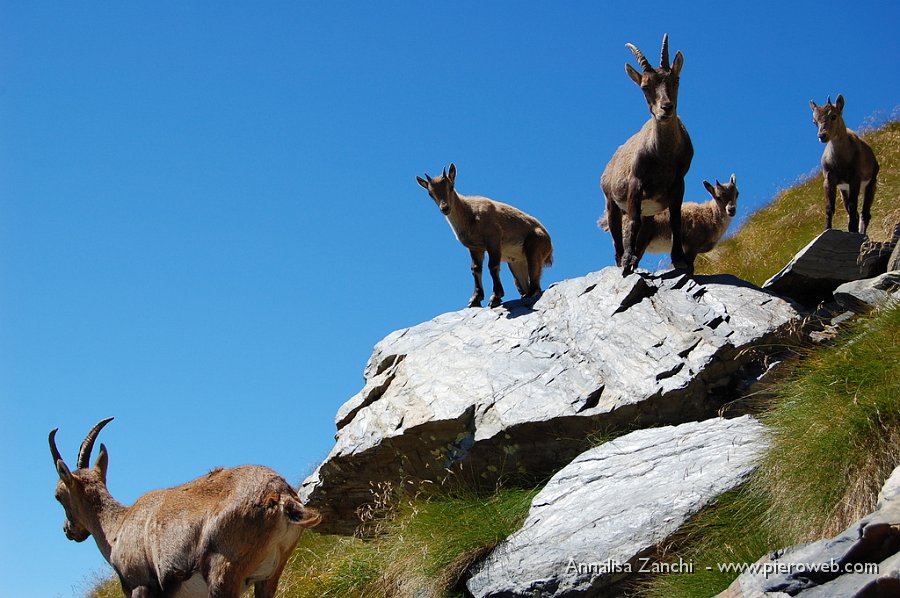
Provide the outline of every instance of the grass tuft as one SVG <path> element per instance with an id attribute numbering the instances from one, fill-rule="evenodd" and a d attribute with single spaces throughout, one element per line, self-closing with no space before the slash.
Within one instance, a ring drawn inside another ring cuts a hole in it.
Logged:
<path id="1" fill-rule="evenodd" d="M 380 508 L 366 523 L 368 532 L 376 532 L 375 538 L 368 540 L 353 538 L 308 534 L 303 538 L 285 573 L 279 595 L 294 598 L 346 596 L 436 597 L 454 595 L 457 584 L 473 563 L 519 527 L 524 520 L 536 491 L 505 488 L 487 496 L 465 491 L 420 493 L 412 498 L 388 489 L 376 501 Z"/>

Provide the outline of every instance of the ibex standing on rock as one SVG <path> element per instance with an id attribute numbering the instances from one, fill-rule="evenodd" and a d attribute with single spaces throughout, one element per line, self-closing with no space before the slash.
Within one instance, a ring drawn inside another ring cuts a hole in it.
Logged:
<path id="1" fill-rule="evenodd" d="M 108 455 L 103 444 L 94 467 L 89 466 L 90 454 L 98 434 L 111 418 L 100 422 L 88 433 L 79 450 L 76 471 L 69 471 L 55 444 L 56 428 L 49 435 L 50 449 L 59 477 L 55 494 L 66 512 L 65 535 L 78 543 L 92 535 L 104 557 L 116 571 L 125 594 L 131 598 L 171 597 L 184 598 L 238 598 L 253 584 L 255 598 L 272 598 L 285 565 L 303 529 L 317 525 L 320 519 L 317 513 L 304 507 L 289 484 L 270 468 L 250 466 L 214 470 L 205 476 L 174 488 L 149 492 L 141 497 L 130 508 L 120 504 L 109 493 L 106 483 Z"/>
<path id="2" fill-rule="evenodd" d="M 607 217 L 614 244 L 616 263 L 623 268 L 623 276 L 634 271 L 649 241 L 642 224 L 642 219 L 648 219 L 668 209 L 672 233 L 671 259 L 674 268 L 689 269 L 681 243 L 681 208 L 685 187 L 684 178 L 689 169 L 693 155 L 693 147 L 685 126 L 677 115 L 677 100 L 680 72 L 683 65 L 683 54 L 678 51 L 670 67 L 668 51 L 668 37 L 664 35 L 662 45 L 660 67 L 655 70 L 642 53 L 632 44 L 625 44 L 635 56 L 642 68 L 641 73 L 626 63 L 626 73 L 643 91 L 652 116 L 641 129 L 614 153 L 601 178 L 601 187 L 606 198 Z M 627 247 L 623 246 L 622 212 L 630 216 Z"/>
<path id="3" fill-rule="evenodd" d="M 825 230 L 831 229 L 837 189 L 841 192 L 843 202 L 849 216 L 848 231 L 865 234 L 870 220 L 870 210 L 875 194 L 879 165 L 871 147 L 854 132 L 846 127 L 842 115 L 845 99 L 839 94 L 833 105 L 829 96 L 825 106 L 817 106 L 811 99 L 809 103 L 813 113 L 813 121 L 818 129 L 818 137 L 821 142 L 826 144 L 821 160 L 824 177 L 824 188 L 826 204 Z M 858 200 L 860 192 L 864 193 L 861 218 L 858 212 Z"/>
<path id="4" fill-rule="evenodd" d="M 419 184 L 426 189 L 448 221 L 457 239 L 470 251 L 475 288 L 468 307 L 479 307 L 484 297 L 482 282 L 482 269 L 485 250 L 488 254 L 490 274 L 493 282 L 493 292 L 488 305 L 493 308 L 500 305 L 504 292 L 500 278 L 500 262 L 507 262 L 515 281 L 517 289 L 522 297 L 535 297 L 541 293 L 541 277 L 543 267 L 551 265 L 553 250 L 549 233 L 537 219 L 509 205 L 483 197 L 459 195 L 455 190 L 456 166 L 451 164 L 448 171 L 444 170 L 441 176 L 433 178 L 426 174 L 426 178 L 416 177 Z"/>

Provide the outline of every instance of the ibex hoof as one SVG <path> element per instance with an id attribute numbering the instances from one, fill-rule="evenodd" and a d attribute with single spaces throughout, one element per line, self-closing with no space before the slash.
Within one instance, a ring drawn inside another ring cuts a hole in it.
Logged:
<path id="1" fill-rule="evenodd" d="M 693 275 L 693 264 L 689 264 L 686 260 L 677 260 L 673 262 L 673 269 L 679 271 L 683 271 L 690 276 Z"/>
<path id="2" fill-rule="evenodd" d="M 626 254 L 621 260 L 622 266 L 622 271 L 623 277 L 629 275 L 634 272 L 637 267 L 638 261 L 634 256 Z"/>
<path id="3" fill-rule="evenodd" d="M 472 299 L 471 299 L 467 306 L 467 307 L 472 308 L 476 308 L 481 307 L 481 300 L 479 297 L 478 299 L 474 298 Z"/>
<path id="4" fill-rule="evenodd" d="M 489 306 L 490 308 L 494 308 L 500 306 L 502 303 L 502 298 L 495 295 L 492 295 L 489 302 Z"/>

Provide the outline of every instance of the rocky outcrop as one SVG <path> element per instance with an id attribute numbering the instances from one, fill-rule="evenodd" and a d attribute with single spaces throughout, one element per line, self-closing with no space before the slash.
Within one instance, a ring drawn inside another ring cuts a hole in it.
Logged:
<path id="1" fill-rule="evenodd" d="M 900 269 L 900 264 L 896 264 L 892 267 L 890 263 L 900 241 L 900 222 L 894 228 L 891 238 L 885 241 L 873 241 L 867 238 L 861 246 L 859 256 L 857 261 L 863 278 L 871 278 L 892 270 Z"/>
<path id="2" fill-rule="evenodd" d="M 892 300 L 900 300 L 900 270 L 886 273 L 874 278 L 850 282 L 839 286 L 834 292 L 835 301 L 843 308 L 859 313 L 865 313 L 877 306 Z"/>
<path id="3" fill-rule="evenodd" d="M 863 234 L 830 229 L 821 233 L 805 247 L 779 272 L 764 283 L 763 289 L 791 298 L 807 306 L 814 306 L 821 301 L 829 300 L 835 288 L 841 284 L 863 278 L 869 274 L 863 274 L 858 263 L 861 247 L 866 238 Z"/>
<path id="4" fill-rule="evenodd" d="M 554 476 L 534 499 L 524 526 L 502 543 L 479 564 L 466 585 L 474 597 L 552 597 L 598 595 L 628 575 L 650 566 L 648 553 L 712 499 L 743 482 L 768 444 L 763 425 L 748 416 L 730 420 L 720 418 L 666 427 L 636 431 L 585 452 Z"/>
<path id="5" fill-rule="evenodd" d="M 336 443 L 331 453 L 301 488 L 303 499 L 323 512 L 322 532 L 351 534 L 358 525 L 357 508 L 370 501 L 373 484 L 406 480 L 441 480 L 453 469 L 470 484 L 491 486 L 504 477 L 526 475 L 538 480 L 553 474 L 590 446 L 587 437 L 593 433 L 681 423 L 711 417 L 741 379 L 752 378 L 765 368 L 765 354 L 795 339 L 800 315 L 795 305 L 731 276 L 687 278 L 683 276 L 635 274 L 623 278 L 615 267 L 551 286 L 533 305 L 516 301 L 495 309 L 467 309 L 442 315 L 421 325 L 392 333 L 377 345 L 365 369 L 365 386 L 338 411 Z"/>
<path id="6" fill-rule="evenodd" d="M 720 598 L 751 598 L 797 596 L 807 597 L 900 596 L 900 467 L 889 478 L 880 495 L 875 512 L 853 524 L 836 537 L 775 552 L 756 563 L 757 572 L 745 572 L 724 592 L 720 594 Z"/>

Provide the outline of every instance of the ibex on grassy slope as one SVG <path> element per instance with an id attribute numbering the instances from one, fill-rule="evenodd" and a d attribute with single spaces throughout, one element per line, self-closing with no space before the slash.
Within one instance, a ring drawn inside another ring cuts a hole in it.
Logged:
<path id="1" fill-rule="evenodd" d="M 824 177 L 824 188 L 826 203 L 825 229 L 831 229 L 837 190 L 840 190 L 849 218 L 848 231 L 865 234 L 870 220 L 870 210 L 875 194 L 879 165 L 871 147 L 854 132 L 846 127 L 842 115 L 845 99 L 839 94 L 833 105 L 829 96 L 825 106 L 818 106 L 810 99 L 810 106 L 813 112 L 813 122 L 817 125 L 819 141 L 826 144 L 821 160 Z M 860 191 L 864 194 L 861 219 L 857 210 Z"/>
<path id="2" fill-rule="evenodd" d="M 65 535 L 78 543 L 92 535 L 104 557 L 116 571 L 124 593 L 132 598 L 170 597 L 238 598 L 252 584 L 256 598 L 273 598 L 284 567 L 303 529 L 317 525 L 320 519 L 316 512 L 304 507 L 289 484 L 270 468 L 250 466 L 214 470 L 205 476 L 174 488 L 149 492 L 141 497 L 130 507 L 123 506 L 111 496 L 106 485 L 108 454 L 103 443 L 95 466 L 89 467 L 90 454 L 98 434 L 111 418 L 99 422 L 88 434 L 79 449 L 76 471 L 70 471 L 55 445 L 55 428 L 49 435 L 50 450 L 59 476 L 55 496 L 66 512 Z"/>
<path id="3" fill-rule="evenodd" d="M 649 218 L 668 209 L 673 235 L 671 250 L 672 265 L 676 268 L 689 268 L 681 244 L 681 208 L 684 192 L 684 178 L 692 162 L 693 148 L 687 130 L 677 115 L 677 98 L 680 72 L 683 65 L 683 54 L 678 51 L 670 67 L 668 52 L 668 37 L 664 35 L 662 45 L 660 67 L 655 69 L 638 49 L 630 43 L 626 45 L 634 54 L 642 68 L 642 73 L 626 63 L 626 73 L 642 89 L 652 116 L 641 129 L 616 151 L 601 176 L 601 187 L 606 198 L 606 212 L 614 244 L 616 263 L 623 268 L 623 275 L 630 274 L 636 268 L 649 240 L 642 226 Z M 623 246 L 622 212 L 630 216 L 627 247 Z"/>
<path id="4" fill-rule="evenodd" d="M 479 307 L 484 297 L 482 282 L 482 269 L 485 250 L 489 259 L 488 265 L 493 284 L 493 292 L 488 305 L 493 308 L 501 304 L 504 292 L 500 278 L 500 263 L 506 261 L 514 278 L 517 289 L 522 297 L 534 297 L 541 293 L 541 277 L 543 267 L 551 265 L 553 250 L 549 233 L 537 219 L 509 205 L 483 197 L 459 195 L 455 190 L 456 166 L 451 164 L 448 171 L 444 170 L 441 176 L 432 178 L 427 173 L 424 178 L 416 177 L 418 183 L 426 189 L 448 221 L 457 239 L 470 251 L 475 288 L 468 307 Z"/>
<path id="5" fill-rule="evenodd" d="M 722 184 L 716 181 L 715 187 L 707 181 L 703 181 L 704 186 L 713 198 L 704 204 L 685 202 L 682 206 L 682 246 L 690 268 L 692 269 L 697 255 L 711 251 L 725 232 L 736 212 L 738 192 L 735 175 L 733 173 L 728 183 Z M 672 233 L 668 214 L 663 212 L 644 222 L 643 227 L 648 227 L 646 233 L 650 240 L 645 250 L 654 253 L 664 253 L 670 250 L 672 242 Z M 598 225 L 604 230 L 609 230 L 606 215 L 599 220 Z M 643 253 L 638 253 L 638 260 L 642 259 Z"/>

